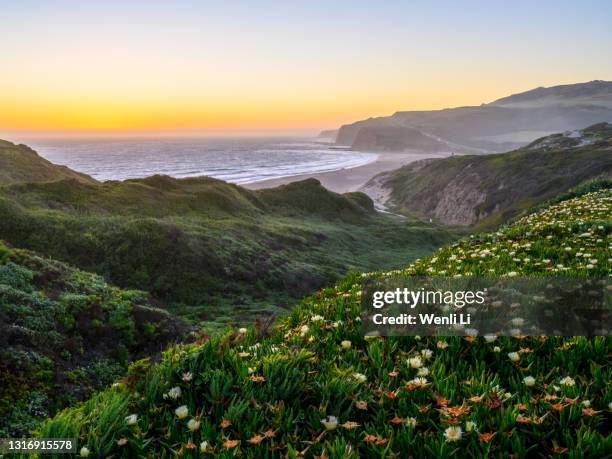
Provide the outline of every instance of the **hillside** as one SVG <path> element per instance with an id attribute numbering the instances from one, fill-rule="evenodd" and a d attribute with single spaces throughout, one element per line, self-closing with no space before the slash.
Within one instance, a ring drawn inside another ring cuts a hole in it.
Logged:
<path id="1" fill-rule="evenodd" d="M 95 390 L 107 385 L 123 373 L 131 360 L 156 355 L 168 345 L 183 338 L 189 329 L 185 323 L 152 306 L 145 292 L 120 290 L 107 284 L 100 276 L 77 270 L 62 263 L 43 258 L 28 251 L 9 248 L 0 241 L 0 437 L 13 437 L 28 433 L 41 418 L 54 414 L 58 409 L 87 397 Z"/>
<path id="2" fill-rule="evenodd" d="M 263 328 L 223 332 L 202 344 L 181 346 L 167 352 L 162 362 L 143 374 L 134 370 L 130 377 L 87 401 L 56 416 L 36 433 L 42 437 L 78 437 L 83 456 L 98 457 L 300 457 L 356 458 L 361 457 L 397 457 L 409 453 L 417 457 L 502 457 L 510 450 L 518 457 L 566 454 L 570 457 L 603 457 L 612 452 L 611 420 L 611 339 L 604 337 L 501 337 L 486 340 L 480 337 L 430 338 L 363 338 L 360 323 L 360 276 L 351 276 L 305 300 L 288 316 L 279 321 L 268 338 L 260 338 L 270 331 Z M 602 189 L 593 191 L 577 190 L 570 196 L 491 234 L 476 234 L 390 275 L 500 275 L 512 273 L 608 276 L 610 272 L 610 216 L 612 212 L 612 190 Z"/>
<path id="3" fill-rule="evenodd" d="M 95 183 L 95 180 L 87 175 L 78 173 L 66 167 L 53 164 L 39 156 L 35 151 L 24 145 L 17 145 L 0 139 L 0 184 L 12 183 L 35 182 L 41 182 L 66 179 L 71 179 L 85 183 Z"/>
<path id="4" fill-rule="evenodd" d="M 317 180 L 307 180 L 273 189 L 254 191 L 207 177 L 180 179 L 162 176 L 118 182 L 87 182 L 72 178 L 44 182 L 0 184 L 0 237 L 16 246 L 36 251 L 102 275 L 115 285 L 148 291 L 156 298 L 170 304 L 173 311 L 196 322 L 215 324 L 251 320 L 254 316 L 281 311 L 303 296 L 343 276 L 349 271 L 399 266 L 404 260 L 423 255 L 453 238 L 446 230 L 414 221 L 381 215 L 374 211 L 372 201 L 361 193 L 336 194 L 326 190 Z"/>
<path id="5" fill-rule="evenodd" d="M 336 140 L 337 145 L 350 146 L 356 149 L 398 151 L 414 149 L 420 149 L 421 137 L 414 134 L 414 129 L 430 139 L 430 149 L 468 153 L 499 152 L 521 147 L 538 138 L 552 133 L 578 129 L 600 122 L 612 122 L 612 82 L 592 81 L 585 83 L 539 88 L 496 100 L 487 104 L 428 111 L 399 111 L 391 116 L 372 118 L 345 125 L 340 128 Z M 368 142 L 363 142 L 363 132 L 367 133 Z"/>
<path id="6" fill-rule="evenodd" d="M 583 130 L 549 136 L 537 140 L 525 147 L 508 153 L 489 155 L 466 155 L 413 163 L 396 170 L 380 174 L 363 187 L 366 192 L 383 196 L 387 206 L 395 212 L 415 215 L 452 225 L 470 225 L 479 224 L 484 227 L 491 227 L 506 221 L 519 213 L 553 197 L 586 180 L 602 177 L 609 178 L 612 174 L 612 124 L 601 123 Z"/>

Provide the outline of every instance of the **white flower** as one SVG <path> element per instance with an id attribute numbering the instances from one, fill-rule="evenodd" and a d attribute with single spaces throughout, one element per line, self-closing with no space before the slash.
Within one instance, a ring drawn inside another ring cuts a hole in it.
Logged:
<path id="1" fill-rule="evenodd" d="M 567 376 L 560 380 L 560 384 L 566 386 L 574 386 L 575 384 L 575 380 L 572 378 L 568 376 Z"/>
<path id="2" fill-rule="evenodd" d="M 460 426 L 451 426 L 446 429 L 444 435 L 446 439 L 447 442 L 455 442 L 460 440 L 462 436 L 462 430 Z"/>
<path id="3" fill-rule="evenodd" d="M 311 317 L 311 321 L 315 322 L 324 320 L 323 316 L 319 315 L 315 315 Z"/>
<path id="4" fill-rule="evenodd" d="M 343 340 L 341 343 L 341 347 L 346 350 L 350 349 L 352 345 L 351 341 L 347 340 Z"/>
<path id="5" fill-rule="evenodd" d="M 246 334 L 248 330 L 247 329 L 247 328 L 242 327 L 244 328 L 239 328 L 238 331 L 239 334 Z"/>
<path id="6" fill-rule="evenodd" d="M 363 383 L 367 381 L 367 376 L 361 373 L 353 373 L 352 377 L 359 383 Z"/>
<path id="7" fill-rule="evenodd" d="M 175 411 L 176 416 L 180 419 L 183 419 L 187 417 L 188 415 L 188 409 L 186 405 L 181 405 L 183 406 L 178 407 Z"/>
<path id="8" fill-rule="evenodd" d="M 507 354 L 509 358 L 512 362 L 518 362 L 520 359 L 520 355 L 516 352 L 511 352 Z"/>
<path id="9" fill-rule="evenodd" d="M 429 369 L 425 367 L 423 367 L 419 369 L 417 373 L 418 376 L 424 377 L 428 375 L 429 375 Z"/>
<path id="10" fill-rule="evenodd" d="M 534 377 L 530 376 L 528 376 L 524 378 L 523 381 L 526 386 L 530 387 L 534 386 L 536 381 Z"/>
<path id="11" fill-rule="evenodd" d="M 590 400 L 584 400 L 582 403 L 583 406 L 588 407 L 592 404 L 591 403 Z"/>
<path id="12" fill-rule="evenodd" d="M 189 420 L 187 424 L 188 429 L 193 432 L 198 430 L 200 427 L 200 421 L 192 418 L 192 419 Z"/>
<path id="13" fill-rule="evenodd" d="M 138 420 L 138 418 L 137 414 L 132 414 L 124 418 L 127 425 L 133 425 L 137 424 Z"/>
<path id="14" fill-rule="evenodd" d="M 486 334 L 488 335 L 484 335 L 484 338 L 487 343 L 491 343 L 495 341 L 497 338 L 497 336 L 493 334 Z"/>
<path id="15" fill-rule="evenodd" d="M 466 432 L 470 432 L 476 429 L 477 424 L 475 422 L 471 421 L 467 421 L 465 425 L 466 431 Z"/>
<path id="16" fill-rule="evenodd" d="M 421 357 L 426 360 L 431 358 L 433 354 L 433 351 L 429 349 L 424 349 L 420 351 Z"/>
<path id="17" fill-rule="evenodd" d="M 324 426 L 326 430 L 331 431 L 331 430 L 335 430 L 338 424 L 338 419 L 334 416 L 328 416 L 323 420 L 321 422 Z"/>
<path id="18" fill-rule="evenodd" d="M 517 272 L 513 271 L 511 272 L 510 272 L 506 275 L 509 277 L 515 277 L 519 274 Z"/>
<path id="19" fill-rule="evenodd" d="M 438 341 L 437 344 L 436 343 L 438 349 L 444 349 L 448 347 L 448 343 L 445 341 Z"/>
<path id="20" fill-rule="evenodd" d="M 308 325 L 303 325 L 300 329 L 300 334 L 301 336 L 305 336 L 308 333 L 309 329 Z"/>
<path id="21" fill-rule="evenodd" d="M 493 349 L 493 351 L 497 353 L 501 352 L 501 348 L 499 346 L 495 346 Z"/>
<path id="22" fill-rule="evenodd" d="M 192 380 L 193 376 L 194 375 L 190 372 L 187 372 L 182 375 L 182 379 L 184 382 L 188 382 Z"/>
<path id="23" fill-rule="evenodd" d="M 85 446 L 81 448 L 80 452 L 80 456 L 83 457 L 88 457 L 90 453 L 89 449 Z"/>
<path id="24" fill-rule="evenodd" d="M 182 393 L 181 388 L 177 386 L 170 389 L 168 393 L 168 397 L 174 400 L 175 400 L 180 397 Z"/>
<path id="25" fill-rule="evenodd" d="M 427 379 L 423 377 L 416 377 L 410 382 L 414 385 L 418 387 L 423 387 L 427 385 Z"/>
<path id="26" fill-rule="evenodd" d="M 410 417 L 405 420 L 406 425 L 413 428 L 416 427 L 417 423 L 417 422 L 416 418 L 412 417 Z"/>
<path id="27" fill-rule="evenodd" d="M 421 358 L 417 356 L 418 357 L 415 357 L 408 359 L 408 364 L 410 368 L 419 368 L 422 366 L 422 362 Z"/>
<path id="28" fill-rule="evenodd" d="M 208 450 L 209 446 L 208 442 L 206 441 L 204 441 L 200 443 L 200 450 L 203 454 L 204 453 Z"/>
<path id="29" fill-rule="evenodd" d="M 612 412 L 612 403 L 611 401 L 608 405 L 608 410 Z"/>

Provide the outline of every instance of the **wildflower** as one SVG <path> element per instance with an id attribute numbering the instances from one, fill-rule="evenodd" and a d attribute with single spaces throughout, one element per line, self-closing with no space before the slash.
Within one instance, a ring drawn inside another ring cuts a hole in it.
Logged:
<path id="1" fill-rule="evenodd" d="M 302 337 L 306 335 L 308 333 L 309 329 L 308 325 L 303 325 L 300 329 L 300 334 Z"/>
<path id="2" fill-rule="evenodd" d="M 224 429 L 230 426 L 232 421 L 225 419 L 221 422 L 220 426 Z"/>
<path id="3" fill-rule="evenodd" d="M 422 358 L 425 360 L 429 359 L 432 357 L 433 353 L 433 351 L 429 349 L 422 349 L 420 353 Z"/>
<path id="4" fill-rule="evenodd" d="M 429 375 L 429 369 L 425 367 L 423 367 L 418 370 L 417 375 L 421 377 L 425 377 L 425 376 Z"/>
<path id="5" fill-rule="evenodd" d="M 352 345 L 351 341 L 347 340 L 343 340 L 341 343 L 341 347 L 346 350 L 350 349 Z"/>
<path id="6" fill-rule="evenodd" d="M 510 272 L 506 275 L 509 277 L 515 277 L 519 274 L 517 272 L 513 271 L 511 272 Z"/>
<path id="7" fill-rule="evenodd" d="M 184 382 L 188 382 L 192 380 L 193 378 L 193 374 L 191 372 L 187 372 L 182 375 L 182 379 Z"/>
<path id="8" fill-rule="evenodd" d="M 209 448 L 209 443 L 206 441 L 202 441 L 200 444 L 200 452 L 205 453 Z"/>
<path id="9" fill-rule="evenodd" d="M 417 424 L 417 422 L 416 418 L 412 417 L 410 417 L 405 420 L 405 423 L 408 427 L 415 428 Z"/>
<path id="10" fill-rule="evenodd" d="M 465 424 L 466 432 L 471 432 L 476 429 L 477 424 L 475 422 L 471 421 L 467 421 Z"/>
<path id="11" fill-rule="evenodd" d="M 315 322 L 324 320 L 323 316 L 319 315 L 315 315 L 311 317 L 311 321 Z"/>
<path id="12" fill-rule="evenodd" d="M 479 441 L 484 442 L 489 442 L 492 440 L 493 436 L 493 434 L 489 432 L 486 432 L 479 435 Z"/>
<path id="13" fill-rule="evenodd" d="M 170 389 L 168 393 L 168 397 L 174 400 L 175 400 L 181 396 L 182 394 L 181 388 L 177 386 Z"/>
<path id="14" fill-rule="evenodd" d="M 242 327 L 244 328 L 239 328 L 238 331 L 239 334 L 246 334 L 248 330 L 247 329 L 247 328 Z"/>
<path id="15" fill-rule="evenodd" d="M 352 421 L 347 421 L 341 426 L 349 430 L 357 428 L 360 424 L 357 423 Z"/>
<path id="16" fill-rule="evenodd" d="M 419 387 L 423 387 L 427 385 L 427 379 L 423 377 L 415 377 L 411 382 L 412 385 Z"/>
<path id="17" fill-rule="evenodd" d="M 497 338 L 497 336 L 492 334 L 486 334 L 488 335 L 484 335 L 484 338 L 487 343 L 491 343 L 495 341 Z"/>
<path id="18" fill-rule="evenodd" d="M 127 425 L 133 425 L 137 424 L 138 420 L 138 418 L 137 414 L 132 414 L 124 418 Z"/>
<path id="19" fill-rule="evenodd" d="M 356 408 L 362 410 L 366 410 L 368 406 L 367 407 L 367 402 L 363 400 L 357 400 L 355 404 Z M 612 412 L 612 407 L 611 410 Z"/>
<path id="20" fill-rule="evenodd" d="M 200 427 L 200 421 L 196 419 L 193 418 L 189 420 L 187 424 L 188 429 L 193 432 L 197 431 Z"/>
<path id="21" fill-rule="evenodd" d="M 367 381 L 367 376 L 361 373 L 353 373 L 352 377 L 359 383 L 363 383 Z"/>
<path id="22" fill-rule="evenodd" d="M 188 415 L 188 409 L 186 405 L 181 405 L 183 406 L 178 407 L 175 411 L 176 416 L 180 419 L 183 419 L 187 417 Z"/>
<path id="23" fill-rule="evenodd" d="M 86 447 L 85 446 L 81 448 L 80 452 L 80 456 L 83 457 L 88 457 L 90 453 L 90 450 Z"/>
<path id="24" fill-rule="evenodd" d="M 574 386 L 575 384 L 575 380 L 572 378 L 568 376 L 567 376 L 560 380 L 560 384 L 566 386 Z"/>
<path id="25" fill-rule="evenodd" d="M 330 431 L 335 430 L 338 424 L 338 419 L 334 416 L 328 416 L 323 420 L 321 422 L 324 426 L 326 430 Z"/>
<path id="26" fill-rule="evenodd" d="M 512 362 L 518 362 L 520 359 L 520 355 L 516 352 L 511 352 L 507 354 L 509 358 Z"/>
<path id="27" fill-rule="evenodd" d="M 523 379 L 524 384 L 528 387 L 530 387 L 534 386 L 536 381 L 534 377 L 530 376 L 528 376 Z"/>
<path id="28" fill-rule="evenodd" d="M 450 426 L 445 430 L 444 435 L 446 439 L 447 442 L 455 442 L 460 440 L 462 436 L 462 430 L 460 426 Z"/>
<path id="29" fill-rule="evenodd" d="M 438 341 L 437 344 L 436 343 L 438 349 L 446 349 L 448 347 L 448 343 L 445 341 Z"/>
<path id="30" fill-rule="evenodd" d="M 265 437 L 259 434 L 257 434 L 248 440 L 249 443 L 257 445 L 261 443 L 264 439 Z"/>
<path id="31" fill-rule="evenodd" d="M 422 362 L 421 358 L 417 356 L 418 357 L 415 357 L 408 359 L 408 364 L 410 368 L 419 368 L 422 366 Z"/>
<path id="32" fill-rule="evenodd" d="M 495 346 L 493 349 L 493 351 L 497 353 L 501 352 L 501 348 L 499 346 Z"/>
<path id="33" fill-rule="evenodd" d="M 225 441 L 224 442 L 223 444 L 224 448 L 229 449 L 235 448 L 240 442 L 240 440 L 233 440 L 229 439 Z"/>

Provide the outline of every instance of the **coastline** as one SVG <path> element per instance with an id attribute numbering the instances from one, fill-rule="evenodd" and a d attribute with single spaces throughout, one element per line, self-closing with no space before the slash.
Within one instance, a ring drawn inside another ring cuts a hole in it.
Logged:
<path id="1" fill-rule="evenodd" d="M 441 158 L 449 156 L 450 152 L 436 152 L 438 153 L 414 151 L 413 152 L 389 153 L 386 152 L 378 153 L 378 158 L 372 162 L 364 165 L 325 172 L 316 172 L 285 177 L 282 177 L 247 183 L 242 183 L 240 186 L 253 190 L 271 188 L 309 178 L 314 178 L 320 181 L 325 188 L 338 193 L 343 193 L 357 191 L 361 189 L 371 178 L 380 173 L 398 168 L 409 163 L 423 159 L 432 158 Z"/>

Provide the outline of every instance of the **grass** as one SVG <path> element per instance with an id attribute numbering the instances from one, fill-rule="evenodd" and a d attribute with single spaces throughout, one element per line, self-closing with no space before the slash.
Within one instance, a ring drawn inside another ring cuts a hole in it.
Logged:
<path id="1" fill-rule="evenodd" d="M 280 320 L 272 330 L 263 325 L 241 330 L 226 330 L 203 342 L 169 348 L 157 366 L 135 365 L 125 379 L 81 405 L 66 410 L 44 424 L 36 434 L 42 437 L 78 437 L 81 454 L 93 457 L 328 457 L 332 458 L 387 457 L 410 454 L 416 457 L 507 457 L 510 452 L 517 457 L 603 457 L 612 454 L 611 342 L 609 337 L 501 337 L 491 341 L 480 337 L 450 338 L 363 338 L 360 322 L 360 275 L 352 275 L 304 300 L 292 313 Z M 415 261 L 404 269 L 375 275 L 498 275 L 525 274 L 610 275 L 612 191 L 600 188 L 551 205 L 491 233 L 478 234 L 442 248 L 435 255 Z"/>
<path id="2" fill-rule="evenodd" d="M 269 190 L 253 191 L 206 177 L 180 180 L 156 176 L 144 179 L 96 184 L 62 180 L 51 182 L 10 184 L 0 187 L 0 236 L 14 245 L 37 251 L 101 275 L 119 287 L 145 290 L 198 325 L 215 326 L 231 321 L 245 321 L 262 312 L 275 313 L 292 305 L 305 295 L 344 276 L 348 271 L 398 267 L 409 260 L 422 256 L 454 238 L 448 230 L 416 221 L 377 214 L 370 199 L 358 192 L 341 195 L 330 192 L 313 179 Z"/>
<path id="3" fill-rule="evenodd" d="M 186 334 L 188 327 L 181 321 L 160 310 L 151 307 L 145 292 L 123 290 L 110 286 L 100 276 L 77 270 L 64 264 L 40 257 L 28 251 L 9 248 L 0 241 L 0 437 L 24 435 L 33 429 L 38 421 L 54 413 L 59 409 L 89 397 L 93 391 L 107 385 L 125 372 L 129 361 L 149 355 L 156 355 L 171 342 L 176 342 Z"/>

